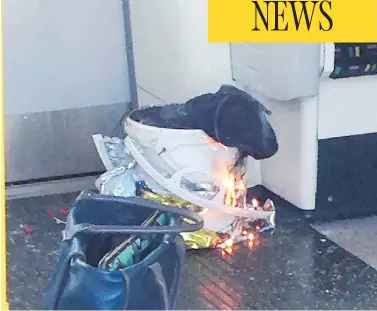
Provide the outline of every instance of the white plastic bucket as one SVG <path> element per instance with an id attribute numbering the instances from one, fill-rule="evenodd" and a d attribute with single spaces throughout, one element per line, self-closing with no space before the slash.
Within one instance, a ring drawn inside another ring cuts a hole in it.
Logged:
<path id="1" fill-rule="evenodd" d="M 173 129 L 163 128 L 146 125 L 133 120 L 129 117 L 125 123 L 125 131 L 129 137 L 137 141 L 141 145 L 152 149 L 164 159 L 164 160 L 173 170 L 178 171 L 184 168 L 191 168 L 209 175 L 216 179 L 216 172 L 224 165 L 229 165 L 234 164 L 238 154 L 238 149 L 226 147 L 215 142 L 201 130 Z"/>
<path id="2" fill-rule="evenodd" d="M 125 142 L 127 148 L 136 161 L 143 169 L 147 173 L 158 183 L 169 191 L 180 197 L 205 208 L 208 208 L 208 212 L 203 215 L 205 224 L 205 228 L 218 231 L 222 230 L 231 224 L 234 220 L 235 216 L 230 214 L 225 214 L 217 212 L 213 205 L 224 205 L 225 188 L 221 179 L 221 170 L 235 163 L 238 153 L 237 148 L 228 148 L 212 140 L 201 130 L 173 129 L 155 127 L 140 123 L 128 117 L 125 123 L 125 131 L 127 135 Z M 219 188 L 216 196 L 210 199 L 199 197 L 194 193 L 189 192 L 187 189 L 182 188 L 182 178 L 187 179 L 193 182 L 205 182 L 212 183 Z"/>
<path id="3" fill-rule="evenodd" d="M 226 190 L 222 174 L 226 169 L 235 164 L 238 156 L 238 149 L 224 146 L 211 140 L 202 130 L 170 129 L 151 126 L 132 120 L 132 113 L 125 122 L 125 131 L 127 135 L 125 139 L 125 146 L 140 167 L 155 181 L 170 192 L 194 204 L 209 209 L 203 216 L 205 229 L 220 231 L 232 224 L 236 217 L 255 218 L 266 218 L 271 214 L 262 211 L 250 210 L 239 208 L 232 208 L 224 204 Z M 214 185 L 218 191 L 211 197 L 204 197 L 184 187 L 184 180 L 188 180 L 194 183 L 205 183 Z"/>

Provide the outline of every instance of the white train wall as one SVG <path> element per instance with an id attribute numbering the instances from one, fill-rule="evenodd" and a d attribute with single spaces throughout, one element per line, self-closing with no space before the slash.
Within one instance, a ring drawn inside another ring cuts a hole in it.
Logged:
<path id="1" fill-rule="evenodd" d="M 333 164 L 336 153 L 330 145 L 336 146 L 342 140 L 346 154 L 353 154 L 358 145 L 350 143 L 345 137 L 360 136 L 361 142 L 366 139 L 364 134 L 377 133 L 377 106 L 375 102 L 377 97 L 377 76 L 336 79 L 328 78 L 334 68 L 334 44 L 312 46 L 316 51 L 311 57 L 306 59 L 306 66 L 296 70 L 296 79 L 300 73 L 305 76 L 308 69 L 313 72 L 318 69 L 316 82 L 312 75 L 311 85 L 301 83 L 297 89 L 305 90 L 300 94 L 300 99 L 286 100 L 276 100 L 269 98 L 271 94 L 263 94 L 263 89 L 250 88 L 256 78 L 245 73 L 233 80 L 235 66 L 245 70 L 249 66 L 255 66 L 255 59 L 246 55 L 248 49 L 246 44 L 211 44 L 207 42 L 207 2 L 198 0 L 167 0 L 163 1 L 143 0 L 130 0 L 130 10 L 135 59 L 136 77 L 138 88 L 139 105 L 144 106 L 177 102 L 183 102 L 199 94 L 216 90 L 224 83 L 234 83 L 239 87 L 247 90 L 272 110 L 271 122 L 277 133 L 280 143 L 280 150 L 273 158 L 259 162 L 249 159 L 248 182 L 250 186 L 260 184 L 282 197 L 300 209 L 310 211 L 318 209 L 339 210 L 344 201 L 338 195 L 344 191 L 350 192 L 355 186 L 344 184 L 332 194 L 322 190 L 321 184 L 336 184 L 341 175 L 350 178 L 357 175 L 331 172 L 326 176 L 333 176 L 326 181 L 325 169 Z M 374 161 L 366 158 L 358 159 L 369 163 L 369 169 L 374 170 Z M 352 157 L 345 161 L 334 161 L 346 166 L 352 161 Z M 377 147 L 377 138 L 371 138 L 369 145 Z M 287 79 L 287 72 L 280 72 L 282 83 Z M 234 57 L 234 49 L 238 49 L 238 59 Z M 273 79 L 277 82 L 280 77 L 274 75 Z M 145 25 L 148 20 L 148 36 Z M 319 197 L 318 190 L 323 191 Z M 324 159 L 331 158 L 328 163 Z M 345 159 L 345 155 L 339 155 Z M 359 170 L 364 172 L 365 168 Z"/>

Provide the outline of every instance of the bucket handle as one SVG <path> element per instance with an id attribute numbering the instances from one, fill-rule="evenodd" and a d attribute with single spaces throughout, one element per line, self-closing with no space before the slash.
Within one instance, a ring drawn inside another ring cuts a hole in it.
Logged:
<path id="1" fill-rule="evenodd" d="M 63 233 L 63 241 L 70 240 L 79 233 L 84 232 L 90 234 L 99 234 L 103 233 L 120 234 L 153 234 L 158 233 L 162 234 L 188 232 L 192 232 L 200 230 L 203 226 L 203 218 L 198 214 L 190 210 L 166 205 L 146 199 L 138 197 L 119 197 L 106 195 L 94 194 L 84 190 L 77 199 L 74 207 L 68 217 L 66 227 Z M 145 227 L 134 225 L 125 226 L 119 225 L 98 225 L 87 223 L 81 223 L 77 224 L 75 221 L 76 210 L 83 201 L 100 201 L 107 202 L 111 201 L 115 203 L 122 204 L 126 207 L 128 206 L 139 207 L 143 207 L 184 218 L 192 221 L 192 223 L 175 224 L 171 226 L 166 225 L 162 226 L 145 226 Z"/>
<path id="2" fill-rule="evenodd" d="M 132 156 L 145 172 L 163 187 L 178 195 L 182 198 L 199 206 L 204 206 L 208 208 L 211 208 L 217 212 L 240 217 L 256 219 L 269 219 L 270 217 L 274 217 L 274 211 L 270 211 L 248 210 L 240 208 L 232 208 L 225 205 L 219 199 L 220 192 L 215 197 L 210 200 L 201 198 L 198 196 L 180 187 L 180 183 L 178 180 L 183 174 L 194 170 L 187 168 L 179 171 L 170 178 L 166 178 L 163 176 L 146 160 L 135 146 L 132 140 L 128 136 L 125 139 L 125 144 Z"/>

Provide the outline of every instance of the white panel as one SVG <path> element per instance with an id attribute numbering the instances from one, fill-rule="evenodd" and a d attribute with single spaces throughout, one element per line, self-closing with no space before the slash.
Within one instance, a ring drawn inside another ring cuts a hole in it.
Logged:
<path id="1" fill-rule="evenodd" d="M 154 94 L 149 93 L 144 90 L 140 88 L 139 87 L 137 91 L 138 95 L 138 103 L 141 108 L 151 106 L 160 106 L 164 104 L 160 99 L 152 95 Z"/>
<path id="2" fill-rule="evenodd" d="M 130 5 L 135 62 L 136 76 L 138 86 L 139 106 L 161 105 L 160 99 L 166 103 L 175 103 L 184 102 L 200 94 L 217 91 L 222 84 L 233 84 L 231 75 L 230 52 L 229 44 L 209 44 L 207 37 L 208 7 L 207 1 L 199 0 L 130 0 Z M 259 162 L 249 158 L 247 178 L 249 187 L 261 183 Z"/>
<path id="3" fill-rule="evenodd" d="M 127 63 L 125 46 L 122 4 L 120 0 L 4 0 L 4 51 L 5 73 L 5 93 L 6 113 L 27 113 L 112 104 L 130 101 Z"/>
<path id="4" fill-rule="evenodd" d="M 318 94 L 320 70 L 320 44 L 304 44 L 260 43 L 256 44 L 252 43 L 240 43 L 231 45 L 232 74 L 235 81 L 253 91 L 262 93 L 269 98 L 276 100 L 289 100 L 316 95 Z"/>
<path id="5" fill-rule="evenodd" d="M 261 184 L 261 178 L 260 161 L 258 161 L 252 158 L 253 157 L 248 157 L 247 166 L 247 174 L 246 178 L 248 187 L 252 187 Z"/>
<path id="6" fill-rule="evenodd" d="M 229 44 L 209 44 L 207 36 L 208 8 L 208 1 L 198 0 L 130 0 L 131 19 L 133 38 L 137 84 L 144 89 L 162 99 L 167 103 L 174 102 L 184 102 L 191 98 L 204 93 L 215 91 L 224 83 L 231 83 L 230 56 Z"/>
<path id="7" fill-rule="evenodd" d="M 317 170 L 317 98 L 313 98 L 300 102 L 292 102 L 262 101 L 272 112 L 271 118 L 269 118 L 278 138 L 279 144 L 279 149 L 276 155 L 268 159 L 260 161 L 261 169 L 262 184 L 267 188 L 301 209 L 306 210 L 313 210 L 315 207 L 315 201 Z"/>
<path id="8" fill-rule="evenodd" d="M 318 138 L 321 139 L 371 133 L 377 132 L 377 76 L 369 76 L 367 77 L 361 77 L 338 79 L 323 79 L 320 86 L 319 105 Z"/>
<path id="9" fill-rule="evenodd" d="M 321 76 L 322 78 L 326 78 L 330 76 L 334 69 L 335 55 L 335 45 L 332 43 L 322 43 L 321 46 L 320 62 L 321 66 Z"/>

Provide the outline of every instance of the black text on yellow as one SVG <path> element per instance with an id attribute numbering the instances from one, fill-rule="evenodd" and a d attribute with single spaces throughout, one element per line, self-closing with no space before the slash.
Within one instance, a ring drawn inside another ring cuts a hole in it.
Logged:
<path id="1" fill-rule="evenodd" d="M 330 31 L 333 27 L 333 20 L 331 16 L 331 0 L 324 0 L 322 1 L 251 1 L 253 5 L 254 23 L 252 31 L 289 31 L 293 29 L 297 31 L 302 29 L 311 30 Z"/>

